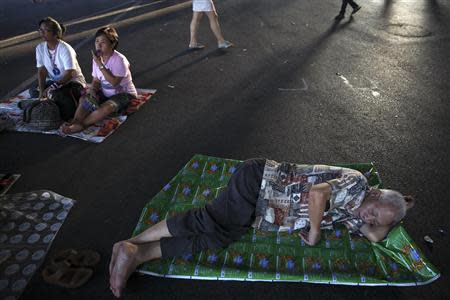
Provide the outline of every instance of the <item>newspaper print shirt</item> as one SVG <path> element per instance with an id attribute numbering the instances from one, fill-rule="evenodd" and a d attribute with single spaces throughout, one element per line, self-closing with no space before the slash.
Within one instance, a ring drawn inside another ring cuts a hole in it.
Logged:
<path id="1" fill-rule="evenodd" d="M 257 202 L 253 227 L 266 231 L 291 231 L 309 227 L 308 202 L 311 185 L 327 182 L 331 186 L 332 194 L 325 210 L 321 225 L 321 229 L 331 229 L 335 223 L 343 223 L 352 232 L 357 232 L 364 222 L 355 215 L 355 211 L 362 203 L 369 188 L 367 180 L 360 172 L 352 169 L 323 165 L 306 165 L 286 163 L 280 163 L 270 160 L 266 160 L 260 192 Z"/>

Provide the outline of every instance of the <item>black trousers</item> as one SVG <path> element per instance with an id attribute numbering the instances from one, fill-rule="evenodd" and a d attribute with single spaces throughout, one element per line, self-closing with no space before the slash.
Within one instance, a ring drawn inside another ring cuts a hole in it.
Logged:
<path id="1" fill-rule="evenodd" d="M 348 4 L 354 9 L 359 6 L 357 5 L 359 4 L 357 4 L 352 0 L 342 0 L 342 4 L 340 12 L 341 14 L 345 13 L 347 5 Z"/>
<path id="2" fill-rule="evenodd" d="M 163 258 L 171 257 L 186 254 L 195 254 L 203 250 L 224 248 L 233 242 L 236 241 L 250 229 L 255 217 L 255 212 L 256 202 L 259 194 L 261 182 L 265 164 L 265 159 L 252 159 L 244 162 L 239 166 L 231 178 L 227 186 L 218 196 L 218 197 L 201 209 L 190 210 L 186 212 L 167 219 L 167 225 L 169 231 L 173 237 L 161 239 L 160 243 Z"/>
<path id="3" fill-rule="evenodd" d="M 61 117 L 64 121 L 68 121 L 73 118 L 77 108 L 79 99 L 81 95 L 84 88 L 80 83 L 71 81 L 67 83 L 59 88 L 54 90 L 52 99 L 58 106 L 60 113 Z M 29 89 L 29 91 L 31 98 L 35 98 L 39 97 L 39 92 L 36 86 Z M 45 87 L 48 88 L 54 81 L 47 81 Z"/>

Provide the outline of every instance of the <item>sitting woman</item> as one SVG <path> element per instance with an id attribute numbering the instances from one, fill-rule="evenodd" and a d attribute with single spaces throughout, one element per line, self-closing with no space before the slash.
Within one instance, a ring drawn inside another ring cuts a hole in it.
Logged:
<path id="1" fill-rule="evenodd" d="M 130 65 L 126 57 L 122 54 L 115 50 L 118 45 L 119 37 L 116 30 L 112 27 L 103 27 L 96 32 L 95 37 L 95 52 L 92 51 L 93 64 L 92 69 L 92 73 L 93 79 L 92 84 L 86 95 L 81 98 L 74 118 L 70 123 L 63 124 L 62 131 L 67 134 L 79 132 L 103 119 L 112 113 L 121 113 L 126 109 L 130 101 L 137 97 L 137 92 L 132 80 L 130 69 Z"/>
<path id="2" fill-rule="evenodd" d="M 115 296 L 120 296 L 128 278 L 138 265 L 149 260 L 179 256 L 189 253 L 194 254 L 204 250 L 223 248 L 238 240 L 252 227 L 267 231 L 288 231 L 299 230 L 300 237 L 309 245 L 316 245 L 321 237 L 321 230 L 342 222 L 348 227 L 350 232 L 359 233 L 375 243 L 384 239 L 392 227 L 398 223 L 406 214 L 407 209 L 413 206 L 413 199 L 392 190 L 370 188 L 364 175 L 355 170 L 345 168 L 321 165 L 300 165 L 285 163 L 277 163 L 271 160 L 255 159 L 242 163 L 231 178 L 226 188 L 211 202 L 201 209 L 193 210 L 171 217 L 156 224 L 133 238 L 116 243 L 113 248 L 110 266 L 110 288 Z"/>
<path id="3" fill-rule="evenodd" d="M 72 119 L 77 107 L 77 102 L 83 90 L 86 83 L 77 60 L 75 50 L 67 43 L 62 40 L 66 28 L 51 17 L 47 17 L 39 22 L 39 32 L 43 41 L 36 48 L 36 54 L 38 87 L 32 87 L 29 91 L 32 98 L 44 99 L 48 97 L 53 99 L 59 107 L 62 119 L 67 120 Z"/>

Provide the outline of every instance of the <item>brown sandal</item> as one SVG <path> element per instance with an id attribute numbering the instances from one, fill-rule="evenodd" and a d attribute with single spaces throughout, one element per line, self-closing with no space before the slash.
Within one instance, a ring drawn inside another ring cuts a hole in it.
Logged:
<path id="1" fill-rule="evenodd" d="M 84 250 L 66 249 L 57 253 L 51 260 L 51 264 L 58 264 L 61 262 L 65 262 L 71 266 L 78 267 L 92 267 L 96 265 L 100 260 L 100 256 L 98 252 L 91 250 L 86 249 Z"/>
<path id="2" fill-rule="evenodd" d="M 83 285 L 91 278 L 93 274 L 93 270 L 88 268 L 73 268 L 65 262 L 61 262 L 57 264 L 51 264 L 43 269 L 42 274 L 44 281 L 48 283 L 67 288 L 77 288 Z"/>

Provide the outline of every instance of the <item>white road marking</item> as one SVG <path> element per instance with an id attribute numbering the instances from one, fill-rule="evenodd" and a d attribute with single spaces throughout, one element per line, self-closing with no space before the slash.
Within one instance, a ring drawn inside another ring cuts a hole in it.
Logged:
<path id="1" fill-rule="evenodd" d="M 303 78 L 302 77 L 303 87 L 299 88 L 278 88 L 279 91 L 304 91 L 308 90 L 308 85 L 305 79 Z"/>

